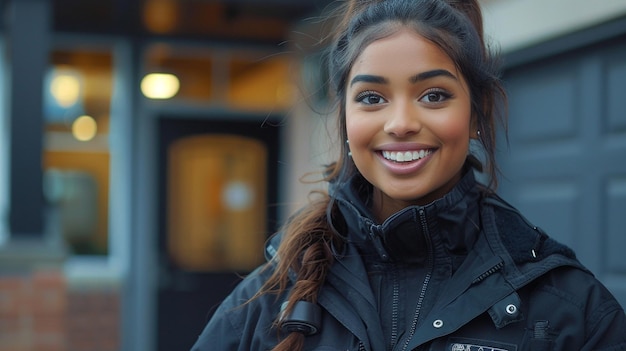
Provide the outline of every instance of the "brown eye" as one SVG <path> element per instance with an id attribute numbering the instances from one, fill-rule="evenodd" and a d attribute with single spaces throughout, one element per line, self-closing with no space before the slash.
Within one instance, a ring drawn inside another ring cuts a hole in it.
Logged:
<path id="1" fill-rule="evenodd" d="M 382 99 L 378 96 L 374 95 L 369 95 L 371 96 L 367 96 L 361 100 L 363 102 L 369 104 L 375 104 L 380 103 Z"/>
<path id="2" fill-rule="evenodd" d="M 442 96 L 440 95 L 442 94 L 434 93 L 430 93 L 426 95 L 428 102 L 436 102 L 441 101 Z"/>
<path id="3" fill-rule="evenodd" d="M 374 105 L 386 102 L 386 101 L 383 97 L 376 93 L 371 91 L 366 91 L 357 95 L 355 99 L 356 102 L 361 103 L 368 105 Z"/>
<path id="4" fill-rule="evenodd" d="M 439 103 L 448 100 L 452 95 L 444 91 L 434 90 L 436 91 L 431 91 L 425 94 L 420 100 L 420 101 L 428 103 Z"/>

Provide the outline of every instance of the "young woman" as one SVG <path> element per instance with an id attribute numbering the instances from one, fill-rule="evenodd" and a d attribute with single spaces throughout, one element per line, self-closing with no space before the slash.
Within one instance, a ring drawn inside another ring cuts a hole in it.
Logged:
<path id="1" fill-rule="evenodd" d="M 496 195 L 495 135 L 497 121 L 502 121 L 505 96 L 482 38 L 482 22 L 477 1 L 427 0 L 351 1 L 329 54 L 330 75 L 338 103 L 339 130 L 345 142 L 338 160 L 326 170 L 329 191 L 296 214 L 267 245 L 268 263 L 243 280 L 218 309 L 194 345 L 195 350 L 626 350 L 626 320 L 624 311 L 609 292 L 577 260 L 570 249 L 552 240 Z M 490 180 L 485 186 L 474 179 L 475 171 L 486 173 Z"/>

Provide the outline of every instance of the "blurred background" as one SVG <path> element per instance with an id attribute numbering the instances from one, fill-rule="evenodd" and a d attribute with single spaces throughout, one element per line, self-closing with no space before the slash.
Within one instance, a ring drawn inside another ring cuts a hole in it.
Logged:
<path id="1" fill-rule="evenodd" d="M 333 158 L 335 127 L 326 105 L 321 56 L 331 25 L 320 18 L 334 6 L 331 0 L 0 0 L 0 351 L 115 351 L 188 350 L 214 308 L 240 278 L 263 261 L 263 243 L 285 218 L 304 203 L 313 185 L 302 185 L 298 179 Z M 503 57 L 503 77 L 510 96 L 510 140 L 501 140 L 499 159 L 503 173 L 500 193 L 549 234 L 573 247 L 583 261 L 626 306 L 626 57 L 626 0 L 483 0 L 487 36 Z"/>

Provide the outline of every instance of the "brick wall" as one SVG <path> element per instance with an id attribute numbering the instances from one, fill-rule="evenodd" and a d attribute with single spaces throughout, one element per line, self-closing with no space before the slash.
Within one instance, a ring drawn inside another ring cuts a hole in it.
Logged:
<path id="1" fill-rule="evenodd" d="M 67 350 L 65 316 L 67 305 L 66 285 L 64 277 L 59 271 L 49 270 L 23 274 L 0 274 L 0 351 L 58 351 Z"/>
<path id="2" fill-rule="evenodd" d="M 60 270 L 49 269 L 25 273 L 0 273 L 0 351 L 114 351 L 119 349 L 120 341 L 119 323 L 120 313 L 119 293 L 114 289 L 91 289 L 69 288 L 65 278 Z"/>
<path id="3" fill-rule="evenodd" d="M 68 351 L 114 351 L 119 349 L 120 341 L 120 306 L 119 295 L 117 291 L 111 288 L 98 289 L 90 288 L 88 289 L 73 289 L 68 292 L 69 301 L 67 315 L 67 333 Z"/>

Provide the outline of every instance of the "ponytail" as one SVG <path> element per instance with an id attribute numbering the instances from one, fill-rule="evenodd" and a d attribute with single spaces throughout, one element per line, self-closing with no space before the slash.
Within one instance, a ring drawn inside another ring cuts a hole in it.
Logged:
<path id="1" fill-rule="evenodd" d="M 301 351 L 304 344 L 305 335 L 309 330 L 300 328 L 283 328 L 288 320 L 281 317 L 291 315 L 299 302 L 308 302 L 312 304 L 317 304 L 318 295 L 334 259 L 332 247 L 337 244 L 338 237 L 332 229 L 327 218 L 327 209 L 332 205 L 329 195 L 324 192 L 316 192 L 320 197 L 291 219 L 283 229 L 283 238 L 276 254 L 276 268 L 257 296 L 270 292 L 278 294 L 286 290 L 290 282 L 289 275 L 296 273 L 296 278 L 283 309 L 275 322 L 276 329 L 288 333 L 272 351 Z"/>

